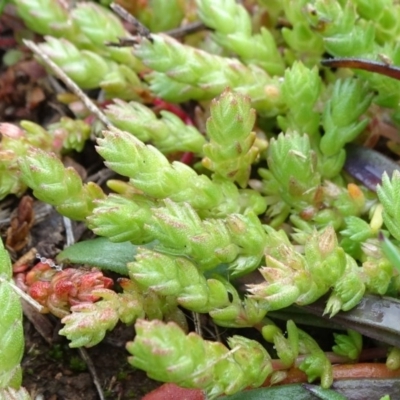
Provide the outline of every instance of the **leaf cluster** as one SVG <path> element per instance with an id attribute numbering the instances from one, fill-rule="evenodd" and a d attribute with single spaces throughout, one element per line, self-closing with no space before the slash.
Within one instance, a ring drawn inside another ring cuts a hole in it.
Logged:
<path id="1" fill-rule="evenodd" d="M 312 304 L 325 295 L 329 296 L 323 313 L 331 317 L 355 307 L 368 294 L 399 296 L 400 284 L 398 276 L 400 229 L 400 174 L 384 175 L 376 194 L 344 173 L 348 144 L 359 140 L 369 129 L 373 109 L 384 106 L 398 113 L 400 91 L 390 78 L 358 72 L 335 72 L 319 66 L 323 53 L 339 57 L 352 55 L 372 59 L 380 54 L 395 62 L 399 57 L 395 41 L 400 27 L 395 17 L 400 11 L 398 3 L 378 0 L 373 6 L 362 0 L 342 1 L 327 0 L 271 2 L 261 9 L 270 19 L 252 14 L 234 0 L 197 0 L 190 6 L 212 34 L 196 34 L 180 41 L 164 33 L 150 33 L 136 39 L 133 51 L 105 46 L 106 42 L 128 34 L 120 21 L 105 9 L 91 3 L 80 3 L 71 12 L 57 2 L 14 0 L 19 14 L 30 28 L 47 37 L 40 48 L 83 89 L 100 88 L 106 97 L 116 99 L 104 110 L 111 123 L 97 140 L 96 150 L 104 159 L 106 166 L 126 180 L 109 182 L 110 194 L 92 182 L 84 183 L 73 169 L 64 167 L 58 157 L 48 153 L 49 148 L 31 148 L 21 152 L 18 167 L 23 183 L 31 188 L 37 198 L 52 205 L 63 215 L 85 222 L 96 235 L 108 238 L 106 249 L 116 249 L 111 243 L 121 243 L 121 259 L 117 253 L 100 260 L 102 250 L 94 245 L 94 256 L 84 247 L 85 261 L 125 273 L 119 293 L 106 288 L 93 291 L 99 302 L 75 305 L 64 319 L 61 334 L 68 336 L 72 346 L 95 346 L 119 321 L 136 324 L 136 337 L 127 347 L 132 365 L 143 369 L 155 379 L 205 390 L 211 396 L 234 393 L 250 386 L 259 386 L 267 376 L 280 380 L 263 345 L 238 335 L 228 339 L 228 345 L 207 341 L 192 333 L 186 334 L 187 323 L 182 309 L 209 315 L 217 325 L 228 327 L 256 327 L 274 347 L 283 368 L 291 368 L 302 357 L 301 369 L 306 372 L 310 381 L 320 378 L 325 389 L 333 382 L 332 365 L 315 340 L 289 320 L 286 337 L 269 318 L 269 314 L 296 305 L 302 307 Z M 158 98 L 175 103 L 195 101 L 205 115 L 197 128 L 174 107 L 157 113 Z M 362 350 L 361 336 L 352 330 L 346 335 L 336 335 L 335 353 L 356 360 Z M 183 8 L 165 3 L 132 11 L 147 22 L 160 11 L 171 11 L 169 28 L 180 21 Z M 186 163 L 178 157 L 189 152 L 195 161 Z M 397 366 L 398 354 L 393 350 L 388 363 Z M 167 29 L 159 23 L 152 31 Z M 285 21 L 281 30 L 277 21 Z"/>

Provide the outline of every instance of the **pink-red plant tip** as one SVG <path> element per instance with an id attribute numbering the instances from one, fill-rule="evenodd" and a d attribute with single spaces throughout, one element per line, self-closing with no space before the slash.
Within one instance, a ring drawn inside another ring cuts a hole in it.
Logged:
<path id="1" fill-rule="evenodd" d="M 63 297 L 67 298 L 69 294 L 70 295 L 74 296 L 78 293 L 77 292 L 75 285 L 71 282 L 65 280 L 59 281 L 54 282 L 54 281 L 57 277 L 56 276 L 52 283 L 52 290 L 56 293 L 59 298 Z"/>
<path id="2" fill-rule="evenodd" d="M 13 268 L 13 274 L 17 274 L 25 272 L 29 267 L 27 264 L 24 264 L 20 265 L 14 265 Z"/>
<path id="3" fill-rule="evenodd" d="M 19 288 L 25 292 L 27 292 L 28 288 L 25 282 L 25 273 L 21 272 L 14 275 L 14 281 L 18 288 Z"/>
<path id="4" fill-rule="evenodd" d="M 181 162 L 187 165 L 191 165 L 193 162 L 194 158 L 194 154 L 191 152 L 185 152 L 181 157 L 180 162 Z"/>
<path id="5" fill-rule="evenodd" d="M 36 300 L 44 306 L 43 302 L 47 302 L 46 301 L 49 295 L 50 284 L 51 283 L 47 282 L 37 281 L 39 282 L 35 282 L 29 287 L 28 288 L 28 293 L 32 298 Z"/>
<path id="6" fill-rule="evenodd" d="M 1 123 L 0 126 L 0 133 L 4 136 L 9 137 L 7 138 L 17 139 L 25 136 L 25 134 L 23 130 L 19 127 L 13 124 L 9 123 Z"/>
<path id="7" fill-rule="evenodd" d="M 190 389 L 182 388 L 172 383 L 166 383 L 144 396 L 142 400 L 195 400 L 205 400 L 205 398 L 202 391 L 198 389 Z"/>
<path id="8" fill-rule="evenodd" d="M 45 280 L 49 281 L 56 271 L 50 267 L 50 265 L 45 263 L 39 262 L 26 274 L 26 283 L 28 286 L 39 280 Z"/>
<path id="9" fill-rule="evenodd" d="M 99 296 L 93 294 L 94 291 L 100 289 L 107 289 L 113 287 L 113 280 L 107 277 L 103 276 L 102 272 L 94 268 L 90 271 L 68 268 L 60 271 L 52 268 L 48 263 L 38 262 L 26 276 L 26 282 L 27 291 L 31 296 L 57 316 L 63 316 L 69 311 L 70 307 L 84 303 L 92 303 L 98 300 Z"/>

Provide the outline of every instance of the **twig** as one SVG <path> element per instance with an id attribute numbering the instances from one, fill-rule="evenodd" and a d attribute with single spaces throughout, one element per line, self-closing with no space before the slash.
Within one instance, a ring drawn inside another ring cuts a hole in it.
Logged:
<path id="1" fill-rule="evenodd" d="M 193 312 L 191 312 L 194 324 L 195 331 L 199 336 L 203 337 L 202 325 L 201 324 L 200 317 L 199 313 Z"/>
<path id="2" fill-rule="evenodd" d="M 107 168 L 104 168 L 88 176 L 85 181 L 90 182 L 94 182 L 98 184 L 100 186 L 112 177 L 116 175 L 115 172 Z"/>
<path id="3" fill-rule="evenodd" d="M 127 22 L 134 26 L 138 35 L 144 37 L 145 37 L 150 40 L 151 40 L 151 31 L 138 20 L 133 16 L 126 10 L 121 6 L 115 3 L 111 3 L 110 8 L 119 16 Z"/>
<path id="4" fill-rule="evenodd" d="M 29 40 L 23 40 L 23 42 L 46 66 L 50 68 L 57 77 L 64 82 L 64 83 L 84 104 L 107 128 L 110 128 L 112 125 L 106 116 L 78 86 L 78 85 L 69 78 L 61 68 L 50 59 L 47 55 L 43 53 L 37 45 L 33 42 Z"/>
<path id="5" fill-rule="evenodd" d="M 185 36 L 189 34 L 195 33 L 202 30 L 208 29 L 203 22 L 199 21 L 197 21 L 192 23 L 184 25 L 180 27 L 168 31 L 162 32 L 165 34 L 171 36 L 175 38 L 180 38 Z"/>
<path id="6" fill-rule="evenodd" d="M 95 386 L 97 390 L 100 400 L 105 400 L 105 397 L 101 386 L 100 381 L 98 376 L 94 365 L 90 357 L 87 352 L 84 348 L 78 348 L 78 350 L 82 359 L 84 360 L 87 365 Z"/>
<path id="7" fill-rule="evenodd" d="M 0 277 L 0 282 L 10 285 L 13 290 L 22 298 L 37 310 L 37 311 L 42 312 L 42 311 L 44 307 L 17 286 L 15 284 L 13 281 L 10 281 Z"/>
<path id="8" fill-rule="evenodd" d="M 121 6 L 115 3 L 111 3 L 110 8 L 119 16 L 124 20 L 134 26 L 136 30 L 138 36 L 147 38 L 148 40 L 152 41 L 151 35 L 151 31 Z M 163 32 L 163 33 L 176 38 L 180 38 L 192 33 L 198 32 L 207 28 L 204 23 L 200 21 L 198 21 L 167 31 Z M 137 38 L 119 38 L 118 45 L 123 46 L 130 46 L 137 43 Z M 108 43 L 114 45 L 117 43 Z"/>
<path id="9" fill-rule="evenodd" d="M 74 234 L 72 230 L 72 224 L 70 219 L 64 216 L 63 219 L 64 226 L 66 234 L 66 242 L 65 247 L 68 247 L 72 245 L 75 241 Z"/>

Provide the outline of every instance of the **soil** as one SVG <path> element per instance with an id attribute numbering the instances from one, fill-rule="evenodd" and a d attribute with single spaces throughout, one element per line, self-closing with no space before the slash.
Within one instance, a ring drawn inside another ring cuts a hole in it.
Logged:
<path id="1" fill-rule="evenodd" d="M 67 340 L 56 334 L 60 326 L 56 326 L 53 344 L 47 343 L 27 319 L 24 324 L 26 350 L 22 363 L 22 367 L 24 372 L 23 385 L 29 392 L 32 399 L 53 400 L 98 400 L 99 396 L 92 377 L 85 362 L 80 355 L 79 350 L 69 348 Z M 161 384 L 149 379 L 144 372 L 131 367 L 127 361 L 128 353 L 124 347 L 126 342 L 133 339 L 133 328 L 121 325 L 112 331 L 103 342 L 92 348 L 86 349 L 87 353 L 94 365 L 98 380 L 106 399 L 118 400 L 129 399 L 135 400 L 139 399 Z"/>

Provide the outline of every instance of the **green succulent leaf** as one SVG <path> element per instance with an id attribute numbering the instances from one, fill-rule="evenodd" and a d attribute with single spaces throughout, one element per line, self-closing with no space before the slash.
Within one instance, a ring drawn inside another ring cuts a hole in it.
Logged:
<path id="1" fill-rule="evenodd" d="M 0 241 L 0 304 L 2 304 L 2 311 L 0 315 L 0 390 L 9 388 L 20 389 L 22 378 L 22 372 L 20 364 L 23 355 L 24 347 L 24 339 L 22 321 L 22 308 L 20 302 L 20 298 L 13 288 L 11 262 L 1 240 Z"/>

